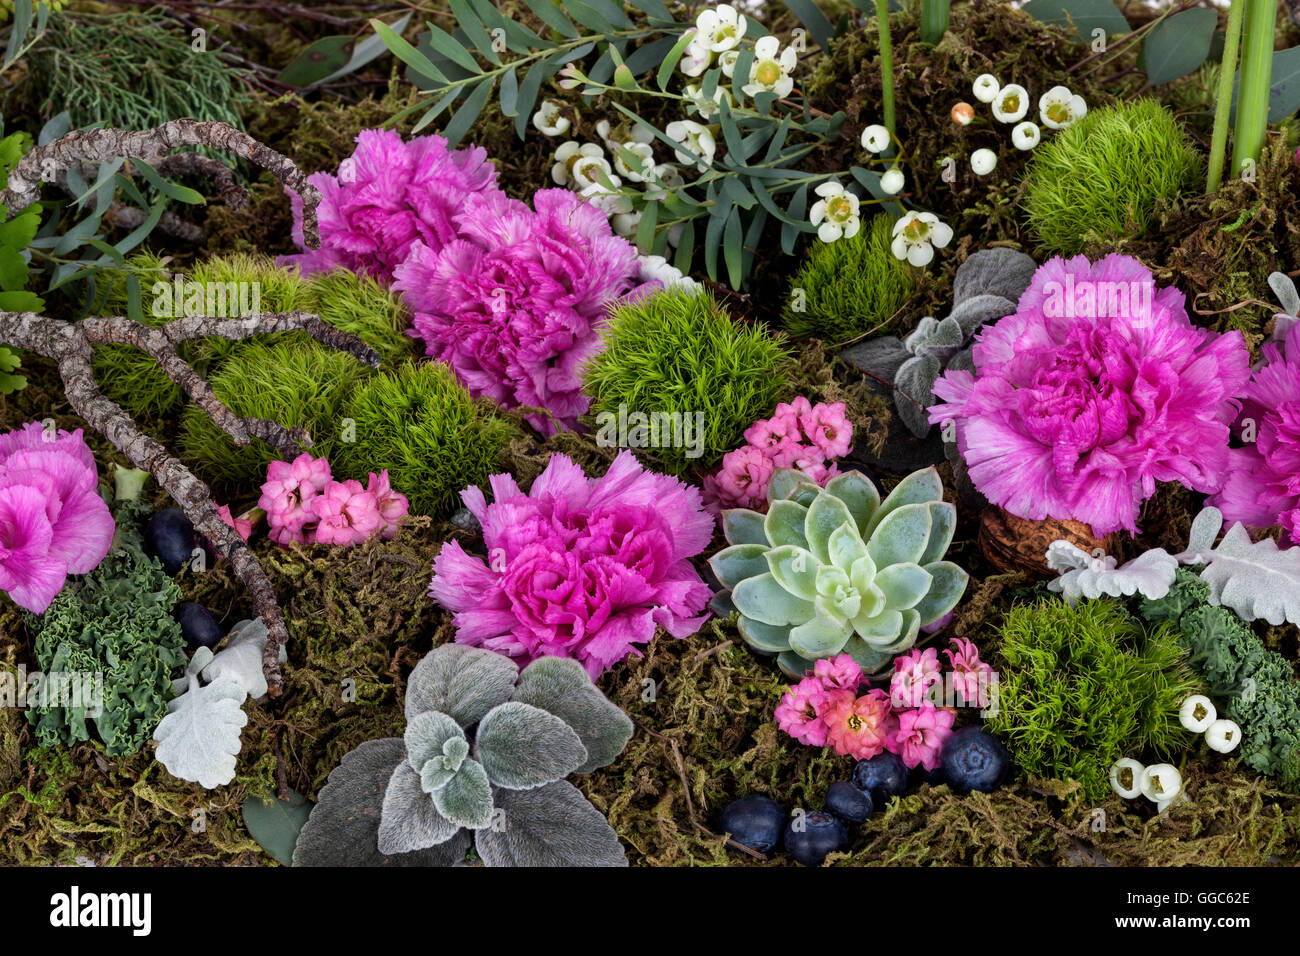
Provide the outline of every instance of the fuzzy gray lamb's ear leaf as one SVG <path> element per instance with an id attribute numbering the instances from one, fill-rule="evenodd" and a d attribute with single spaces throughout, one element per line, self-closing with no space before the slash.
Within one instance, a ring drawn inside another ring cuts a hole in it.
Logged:
<path id="1" fill-rule="evenodd" d="M 463 831 L 441 844 L 413 852 L 387 855 L 378 849 L 378 835 L 384 797 L 396 767 L 405 762 L 406 748 L 402 738 L 387 738 L 365 742 L 345 756 L 331 774 L 298 838 L 293 857 L 294 866 L 447 866 L 463 859 L 470 842 L 469 834 Z"/>
<path id="2" fill-rule="evenodd" d="M 486 826 L 491 822 L 493 810 L 492 790 L 484 767 L 475 760 L 467 759 L 453 778 L 444 786 L 434 791 L 432 798 L 437 811 L 451 822 L 470 829 L 476 829 Z"/>
<path id="3" fill-rule="evenodd" d="M 385 854 L 406 853 L 423 849 L 443 843 L 453 838 L 462 828 L 443 817 L 437 810 L 429 794 L 424 791 L 420 776 L 407 761 L 401 761 L 394 770 L 383 799 L 377 843 L 379 852 Z"/>
<path id="4" fill-rule="evenodd" d="M 496 792 L 500 825 L 477 831 L 475 838 L 478 853 L 487 866 L 627 866 L 626 854 L 615 832 L 599 811 L 568 781 L 558 781 L 544 787 L 525 791 L 500 790 Z"/>
<path id="5" fill-rule="evenodd" d="M 851 346 L 839 352 L 837 357 L 851 367 L 886 380 L 891 380 L 901 364 L 912 356 L 899 338 L 891 336 L 884 336 L 865 341 Z"/>
<path id="6" fill-rule="evenodd" d="M 439 711 L 429 710 L 409 719 L 404 735 L 409 765 L 418 772 L 422 770 L 430 759 L 443 756 L 445 743 L 454 739 L 465 740 L 463 729 L 453 718 Z"/>
<path id="7" fill-rule="evenodd" d="M 963 335 L 963 340 L 969 338 L 983 325 L 989 322 L 998 320 L 1016 311 L 1016 301 L 995 294 L 980 294 L 956 304 L 945 321 L 951 320 L 959 326 Z"/>
<path id="8" fill-rule="evenodd" d="M 481 722 L 475 739 L 475 758 L 483 764 L 494 786 L 512 789 L 531 789 L 562 779 L 587 762 L 588 752 L 577 732 L 558 716 L 526 703 L 511 701 L 494 708 Z"/>
<path id="9" fill-rule="evenodd" d="M 554 657 L 540 657 L 523 670 L 512 700 L 545 710 L 562 720 L 577 733 L 587 751 L 587 759 L 572 772 L 587 773 L 612 763 L 626 746 L 633 732 L 633 722 L 619 707 L 607 699 L 592 682 L 582 665 L 573 659 Z"/>
<path id="10" fill-rule="evenodd" d="M 1286 315 L 1294 317 L 1300 314 L 1300 295 L 1297 291 L 1295 282 L 1284 273 L 1275 271 L 1269 275 L 1268 280 L 1269 285 Z"/>
<path id="11" fill-rule="evenodd" d="M 1037 266 L 1032 257 L 1017 251 L 999 247 L 974 252 L 957 270 L 954 279 L 954 303 L 959 303 L 979 295 L 992 294 L 1017 302 L 1030 283 Z"/>
<path id="12" fill-rule="evenodd" d="M 433 649 L 414 668 L 407 683 L 405 703 L 405 715 L 408 722 L 425 711 L 436 710 L 448 715 L 464 728 L 478 722 L 493 707 L 510 699 L 518 674 L 518 667 L 511 659 L 495 652 L 458 644 L 445 644 Z"/>
<path id="13" fill-rule="evenodd" d="M 933 402 L 932 390 L 940 371 L 939 361 L 932 356 L 922 355 L 910 360 L 900 368 L 895 379 L 895 405 L 901 420 L 916 437 L 923 438 L 929 433 L 931 426 L 926 411 Z"/>

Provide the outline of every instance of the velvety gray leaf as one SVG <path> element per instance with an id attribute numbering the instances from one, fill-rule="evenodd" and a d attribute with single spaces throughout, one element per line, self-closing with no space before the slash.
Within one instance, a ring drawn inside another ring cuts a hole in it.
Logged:
<path id="1" fill-rule="evenodd" d="M 959 303 L 979 295 L 992 294 L 1017 302 L 1029 284 L 1037 267 L 1033 259 L 1025 254 L 1014 250 L 998 247 L 975 252 L 958 268 L 954 280 L 954 302 Z"/>
<path id="2" fill-rule="evenodd" d="M 968 348 L 955 353 L 946 364 L 945 370 L 957 370 L 975 372 L 972 350 Z"/>
<path id="3" fill-rule="evenodd" d="M 886 380 L 892 380 L 899 366 L 912 356 L 900 340 L 892 335 L 868 340 L 850 347 L 839 352 L 837 357 L 851 367 Z"/>
<path id="4" fill-rule="evenodd" d="M 485 768 L 475 760 L 466 760 L 454 778 L 443 787 L 435 791 L 432 796 L 434 804 L 440 814 L 451 822 L 470 829 L 476 829 L 487 825 L 491 820 L 493 808 L 492 791 Z"/>
<path id="5" fill-rule="evenodd" d="M 914 355 L 920 353 L 921 347 L 928 343 L 932 337 L 939 321 L 931 316 L 925 316 L 919 320 L 916 329 L 903 340 L 904 347 Z"/>
<path id="6" fill-rule="evenodd" d="M 462 828 L 445 819 L 437 810 L 430 795 L 423 789 L 420 776 L 407 761 L 401 761 L 394 770 L 383 798 L 377 841 L 379 852 L 386 854 L 406 853 L 428 848 L 449 841 Z"/>
<path id="7" fill-rule="evenodd" d="M 933 403 L 933 386 L 941 370 L 938 360 L 931 356 L 923 355 L 912 358 L 900 368 L 895 378 L 895 405 L 900 418 L 913 434 L 923 438 L 929 433 L 931 427 L 925 410 Z"/>
<path id="8" fill-rule="evenodd" d="M 572 785 L 563 780 L 540 788 L 526 791 L 498 790 L 496 794 L 500 826 L 477 831 L 475 847 L 487 866 L 627 866 L 626 854 L 616 834 L 600 812 Z"/>
<path id="9" fill-rule="evenodd" d="M 405 742 L 399 737 L 364 742 L 344 757 L 339 766 L 332 771 L 307 822 L 300 833 L 293 860 L 295 866 L 446 866 L 462 859 L 470 843 L 468 833 L 462 833 L 442 844 L 412 853 L 385 855 L 378 850 L 378 834 L 384 796 L 396 766 L 407 758 Z"/>
<path id="10" fill-rule="evenodd" d="M 982 325 L 1002 318 L 1015 312 L 1016 308 L 1016 301 L 994 294 L 981 294 L 959 302 L 955 305 L 947 319 L 954 321 L 960 327 L 964 339 L 971 337 Z"/>
<path id="11" fill-rule="evenodd" d="M 587 762 L 588 752 L 577 732 L 558 716 L 526 703 L 512 701 L 494 708 L 481 722 L 475 739 L 475 756 L 483 765 L 494 786 L 512 789 L 531 789 L 562 779 Z"/>
<path id="12" fill-rule="evenodd" d="M 1283 312 L 1291 316 L 1300 315 L 1300 297 L 1295 282 L 1284 273 L 1275 271 L 1268 276 L 1268 283 L 1282 308 Z"/>
<path id="13" fill-rule="evenodd" d="M 448 715 L 434 709 L 417 715 L 409 720 L 404 734 L 409 764 L 417 772 L 423 769 L 429 759 L 443 757 L 445 742 L 456 738 L 464 739 L 464 734 L 460 726 Z"/>
<path id="14" fill-rule="evenodd" d="M 435 709 L 447 714 L 464 728 L 476 723 L 493 707 L 510 699 L 518 673 L 518 666 L 509 658 L 494 652 L 457 644 L 445 644 L 433 649 L 414 667 L 406 688 L 405 715 L 408 722 L 421 713 Z"/>
<path id="15" fill-rule="evenodd" d="M 598 690 L 580 663 L 569 658 L 543 657 L 536 660 L 522 671 L 513 700 L 542 709 L 561 719 L 577 733 L 587 751 L 587 759 L 575 769 L 574 773 L 586 773 L 609 764 L 623 751 L 633 732 L 633 724 L 630 718 Z"/>

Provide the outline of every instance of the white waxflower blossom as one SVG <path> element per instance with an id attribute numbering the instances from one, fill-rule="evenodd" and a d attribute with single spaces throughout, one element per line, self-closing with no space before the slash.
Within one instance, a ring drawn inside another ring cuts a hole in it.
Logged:
<path id="1" fill-rule="evenodd" d="M 997 78 L 990 74 L 985 73 L 980 75 L 973 84 L 973 94 L 980 102 L 990 103 L 996 98 L 1001 88 L 1000 83 Z"/>
<path id="2" fill-rule="evenodd" d="M 713 55 L 711 50 L 699 35 L 698 31 L 694 31 L 694 37 L 689 43 L 679 62 L 678 67 L 683 74 L 690 77 L 697 77 L 703 74 L 712 63 Z"/>
<path id="3" fill-rule="evenodd" d="M 1241 739 L 1241 730 L 1238 724 L 1231 720 L 1221 718 L 1213 721 L 1205 731 L 1205 738 L 1208 746 L 1215 751 L 1222 753 L 1229 753 L 1237 747 Z"/>
<path id="4" fill-rule="evenodd" d="M 1015 126 L 1012 131 L 1012 142 L 1017 149 L 1024 150 L 1033 150 L 1041 140 L 1041 131 L 1038 125 L 1030 121 L 1023 121 Z"/>
<path id="5" fill-rule="evenodd" d="M 679 169 L 674 164 L 664 163 L 655 166 L 646 177 L 647 186 L 645 192 L 646 201 L 661 202 L 666 198 L 669 191 L 684 188 L 685 181 Z"/>
<path id="6" fill-rule="evenodd" d="M 687 98 L 688 111 L 692 114 L 697 114 L 707 121 L 713 120 L 720 113 L 719 104 L 725 99 L 730 107 L 735 105 L 730 89 L 726 86 L 719 84 L 715 90 L 712 99 L 704 97 L 700 88 L 694 85 L 688 85 L 683 88 L 683 96 Z"/>
<path id="7" fill-rule="evenodd" d="M 632 141 L 619 144 L 620 148 L 612 150 L 614 168 L 619 175 L 633 182 L 643 182 L 654 167 L 654 158 L 652 146 Z M 631 154 L 634 159 L 638 161 L 635 166 L 629 164 L 624 154 Z"/>
<path id="8" fill-rule="evenodd" d="M 675 150 L 675 156 L 678 162 L 697 165 L 703 170 L 711 166 L 716 150 L 716 145 L 713 135 L 706 126 L 691 120 L 679 120 L 668 124 L 665 129 L 666 136 L 680 143 L 687 149 L 694 153 L 697 159 L 684 150 Z"/>
<path id="9" fill-rule="evenodd" d="M 1183 702 L 1179 711 L 1179 720 L 1181 725 L 1190 732 L 1198 734 L 1204 734 L 1218 718 L 1216 708 L 1210 699 L 1203 695 L 1190 695 Z"/>
<path id="10" fill-rule="evenodd" d="M 698 287 L 698 283 L 690 277 L 685 275 L 662 256 L 657 255 L 639 256 L 639 280 L 643 282 L 658 281 L 666 288 L 677 287 L 692 290 Z"/>
<path id="11" fill-rule="evenodd" d="M 939 221 L 935 214 L 911 211 L 898 220 L 893 227 L 892 253 L 898 260 L 906 259 L 912 266 L 923 267 L 933 260 L 934 248 L 945 248 L 954 236 L 951 227 Z"/>
<path id="12" fill-rule="evenodd" d="M 713 53 L 721 53 L 737 48 L 746 30 L 746 18 L 731 4 L 720 4 L 715 8 L 703 10 L 696 19 L 697 42 L 706 47 Z"/>
<path id="13" fill-rule="evenodd" d="M 622 184 L 614 174 L 611 165 L 603 156 L 582 156 L 575 161 L 570 170 L 570 182 L 571 188 L 581 191 L 593 185 L 597 185 L 606 188 L 605 183 L 611 183 L 616 187 Z"/>
<path id="14" fill-rule="evenodd" d="M 618 235 L 627 238 L 634 236 L 642 216 L 640 210 L 623 213 L 617 213 L 609 217 L 612 230 Z"/>
<path id="15" fill-rule="evenodd" d="M 618 191 L 621 184 L 617 177 L 611 177 L 611 187 L 601 182 L 594 182 L 587 185 L 579 191 L 579 195 L 590 204 L 604 212 L 608 218 L 633 213 L 632 199 Z"/>
<path id="16" fill-rule="evenodd" d="M 1009 84 L 1001 89 L 993 100 L 992 107 L 995 119 L 1004 123 L 1016 123 L 1023 119 L 1029 109 L 1029 95 L 1025 88 L 1016 84 Z"/>
<path id="17" fill-rule="evenodd" d="M 546 136 L 551 137 L 563 135 L 571 129 L 571 121 L 560 113 L 560 105 L 548 99 L 543 100 L 539 108 L 532 116 L 532 121 L 535 127 Z"/>
<path id="18" fill-rule="evenodd" d="M 860 139 L 862 147 L 872 153 L 880 153 L 887 149 L 891 142 L 891 136 L 888 129 L 882 125 L 873 124 L 868 126 L 863 131 Z"/>
<path id="19" fill-rule="evenodd" d="M 818 186 L 815 191 L 820 198 L 812 207 L 809 214 L 811 223 L 818 227 L 818 238 L 827 243 L 843 238 L 851 238 L 857 234 L 860 228 L 859 199 L 840 183 L 829 181 Z"/>
<path id="20" fill-rule="evenodd" d="M 791 75 L 797 63 L 797 53 L 790 45 L 781 51 L 776 37 L 770 35 L 761 38 L 754 44 L 754 61 L 751 67 L 749 82 L 741 88 L 747 96 L 753 97 L 760 93 L 770 92 L 781 98 L 788 96 L 793 89 L 794 84 Z"/>
<path id="21" fill-rule="evenodd" d="M 880 184 L 881 188 L 887 195 L 896 195 L 902 191 L 906 183 L 905 176 L 901 169 L 897 167 L 893 167 L 881 175 Z"/>
<path id="22" fill-rule="evenodd" d="M 972 171 L 978 176 L 984 176 L 992 172 L 997 164 L 997 156 L 991 149 L 983 148 L 973 152 L 970 159 Z"/>
<path id="23" fill-rule="evenodd" d="M 729 50 L 719 55 L 718 61 L 724 75 L 729 79 L 733 77 L 735 66 L 740 54 L 738 50 Z"/>
<path id="24" fill-rule="evenodd" d="M 552 180 L 559 186 L 568 186 L 573 184 L 573 167 L 580 160 L 586 158 L 603 158 L 604 153 L 600 146 L 592 143 L 583 144 L 570 140 L 560 145 L 555 154 L 555 161 L 550 170 Z"/>
<path id="25" fill-rule="evenodd" d="M 1063 129 L 1068 127 L 1087 113 L 1087 106 L 1083 97 L 1072 93 L 1066 86 L 1056 86 L 1044 93 L 1039 100 L 1039 112 L 1042 123 L 1050 129 Z"/>

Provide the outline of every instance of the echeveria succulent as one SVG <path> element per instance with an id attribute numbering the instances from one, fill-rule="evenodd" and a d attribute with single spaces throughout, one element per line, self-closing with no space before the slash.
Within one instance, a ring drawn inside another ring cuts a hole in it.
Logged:
<path id="1" fill-rule="evenodd" d="M 723 511 L 723 531 L 730 546 L 711 557 L 710 565 L 726 590 L 715 597 L 713 607 L 719 615 L 738 613 L 740 635 L 758 652 L 777 655 L 782 670 L 796 678 L 812 667 L 813 660 L 849 653 L 865 672 L 877 672 L 914 644 L 922 627 L 935 622 L 952 610 L 964 592 L 968 576 L 960 567 L 942 559 L 952 539 L 956 521 L 956 507 L 942 500 L 942 484 L 934 467 L 908 475 L 882 502 L 875 484 L 860 472 L 846 472 L 820 487 L 807 475 L 790 469 L 777 470 L 769 483 L 767 515 L 746 509 Z"/>
<path id="2" fill-rule="evenodd" d="M 299 837 L 293 863 L 300 866 L 451 865 L 464 858 L 471 830 L 479 857 L 489 866 L 627 865 L 624 850 L 609 823 L 565 777 L 606 766 L 621 753 L 632 733 L 632 721 L 594 686 L 580 663 L 570 659 L 543 656 L 521 671 L 511 659 L 490 651 L 450 643 L 434 649 L 413 669 L 406 692 L 404 737 L 369 741 L 347 755 L 332 773 Z"/>

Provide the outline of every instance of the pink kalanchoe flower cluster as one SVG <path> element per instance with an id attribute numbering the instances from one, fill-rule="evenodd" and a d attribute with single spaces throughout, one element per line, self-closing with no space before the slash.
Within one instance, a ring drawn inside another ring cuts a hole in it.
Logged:
<path id="1" fill-rule="evenodd" d="M 545 189 L 533 194 L 534 207 L 496 195 L 470 196 L 459 218 L 460 238 L 439 246 L 417 241 L 396 273 L 395 286 L 414 312 L 414 334 L 425 342 L 427 354 L 447 364 L 473 396 L 488 396 L 506 407 L 529 406 L 547 409 L 565 426 L 573 429 L 590 404 L 580 385 L 579 370 L 601 347 L 599 334 L 611 303 L 661 289 L 659 281 L 640 284 L 636 247 L 613 233 L 604 214 L 568 189 Z M 557 430 L 549 415 L 533 415 L 528 421 L 547 435 Z"/>
<path id="2" fill-rule="evenodd" d="M 791 403 L 780 403 L 771 418 L 757 421 L 743 434 L 747 444 L 726 454 L 717 473 L 705 477 L 703 484 L 706 506 L 715 515 L 728 508 L 748 508 L 765 512 L 767 508 L 767 487 L 774 471 L 783 468 L 798 468 L 823 485 L 839 472 L 834 460 L 847 454 L 852 446 L 853 427 L 846 417 L 844 403 L 811 405 L 807 398 L 800 396 Z"/>
<path id="3" fill-rule="evenodd" d="M 19 429 L 0 434 L 0 586 L 21 608 L 43 614 L 61 590 L 68 575 L 89 573 L 105 558 L 116 530 L 112 515 L 97 491 L 98 479 L 94 459 L 79 429 L 74 432 L 46 432 L 40 423 L 30 422 Z"/>
<path id="4" fill-rule="evenodd" d="M 435 562 L 430 594 L 454 615 L 456 641 L 493 650 L 524 662 L 544 656 L 576 658 L 593 678 L 649 641 L 659 625 L 677 639 L 693 635 L 706 620 L 710 590 L 689 560 L 710 544 L 715 521 L 702 509 L 699 490 L 674 478 L 645 470 L 630 452 L 624 450 L 601 478 L 590 478 L 566 456 L 554 455 L 527 495 L 507 473 L 489 478 L 494 501 L 489 505 L 481 488 L 471 487 L 461 493 L 462 500 L 482 525 L 487 560 L 468 554 L 457 540 L 445 543 Z"/>
<path id="5" fill-rule="evenodd" d="M 976 372 L 949 370 L 934 386 L 934 394 L 947 402 L 930 407 L 932 423 L 954 422 L 956 440 L 975 486 L 993 503 L 1024 519 L 1071 519 L 1087 522 L 1098 535 L 1125 528 L 1134 533 L 1140 504 L 1154 493 L 1157 481 L 1175 481 L 1200 492 L 1218 492 L 1227 476 L 1229 428 L 1239 409 L 1237 398 L 1250 377 L 1249 356 L 1240 331 L 1221 335 L 1194 326 L 1188 318 L 1182 293 L 1173 288 L 1156 289 L 1151 273 L 1134 258 L 1115 254 L 1094 263 L 1083 256 L 1052 259 L 1037 270 L 1015 313 L 981 330 L 972 352 Z"/>
<path id="6" fill-rule="evenodd" d="M 1252 420 L 1257 430 L 1254 442 L 1229 450 L 1229 474 L 1220 492 L 1208 499 L 1208 503 L 1220 509 L 1227 521 L 1262 527 L 1280 523 L 1293 543 L 1300 543 L 1300 324 L 1292 326 L 1281 343 L 1270 343 L 1262 346 L 1263 361 L 1245 389 L 1241 421 Z"/>
<path id="7" fill-rule="evenodd" d="M 371 473 L 365 488 L 356 480 L 333 480 L 327 460 L 315 459 L 305 452 L 290 462 L 271 462 L 258 504 L 267 514 L 270 538 L 280 545 L 317 543 L 350 546 L 361 543 L 377 533 L 386 538 L 392 538 L 410 505 L 404 496 L 392 490 L 387 471 Z"/>
<path id="8" fill-rule="evenodd" d="M 481 147 L 448 150 L 446 139 L 434 134 L 405 141 L 396 132 L 377 129 L 359 132 L 355 152 L 341 163 L 337 175 L 320 172 L 307 177 L 323 196 L 317 210 L 321 248 L 282 258 L 281 264 L 296 264 L 305 275 L 341 267 L 388 282 L 416 241 L 437 251 L 456 236 L 455 219 L 469 196 L 484 194 L 503 196 L 496 187 L 496 170 Z M 301 199 L 289 192 L 294 215 L 293 237 L 299 246 L 305 248 Z"/>
<path id="9" fill-rule="evenodd" d="M 813 672 L 789 688 L 774 711 L 778 728 L 808 746 L 831 746 L 836 753 L 862 760 L 889 751 L 899 755 L 907 766 L 935 770 L 955 720 L 955 711 L 943 697 L 946 691 L 936 649 L 917 649 L 896 658 L 889 691 L 871 689 L 858 693 L 866 678 L 850 655 L 842 654 L 833 659 L 815 661 Z M 962 704 L 987 707 L 992 669 L 980 660 L 975 646 L 968 640 L 952 638 L 953 650 L 944 651 L 953 667 L 950 683 Z"/>

